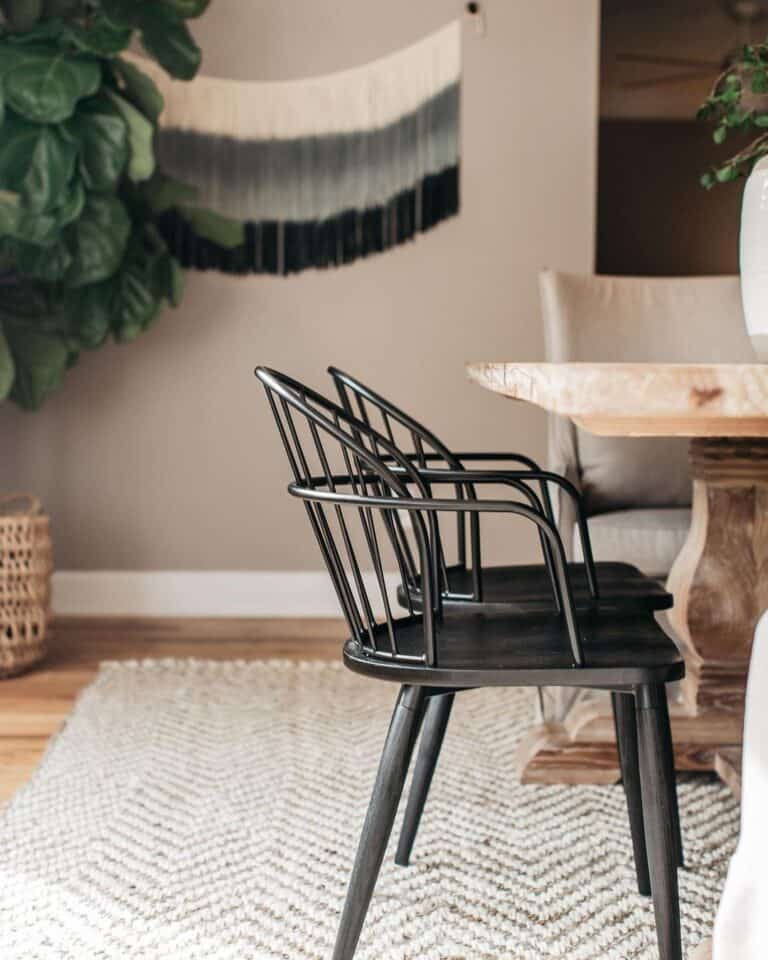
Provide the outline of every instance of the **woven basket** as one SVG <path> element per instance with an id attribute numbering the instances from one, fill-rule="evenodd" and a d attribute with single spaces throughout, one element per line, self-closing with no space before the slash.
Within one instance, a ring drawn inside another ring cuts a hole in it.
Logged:
<path id="1" fill-rule="evenodd" d="M 46 636 L 49 616 L 50 584 L 52 568 L 52 551 L 48 517 L 41 514 L 41 505 L 36 497 L 24 494 L 0 495 L 0 678 L 5 678 L 24 672 L 42 659 L 46 652 Z"/>

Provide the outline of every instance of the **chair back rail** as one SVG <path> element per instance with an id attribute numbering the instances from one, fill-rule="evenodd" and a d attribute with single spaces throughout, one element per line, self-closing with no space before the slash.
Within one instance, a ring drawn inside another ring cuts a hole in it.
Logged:
<path id="1" fill-rule="evenodd" d="M 406 443 L 413 449 L 405 453 L 421 467 L 427 467 L 430 459 L 441 460 L 452 469 L 459 470 L 463 467 L 447 447 L 427 428 L 398 407 L 357 379 L 333 366 L 327 369 L 334 382 L 343 407 L 354 416 L 356 405 L 359 418 L 372 427 L 372 414 L 378 415 L 389 442 L 403 450 L 405 443 L 396 439 L 393 423 L 399 425 L 404 431 Z M 470 548 L 472 560 L 473 594 L 479 598 L 482 594 L 479 518 L 474 514 L 470 519 Z M 458 514 L 456 520 L 457 559 L 460 565 L 467 567 L 466 528 L 465 514 Z M 440 549 L 445 590 L 449 587 L 443 546 L 441 542 Z M 457 486 L 457 495 L 461 495 L 461 488 Z"/>

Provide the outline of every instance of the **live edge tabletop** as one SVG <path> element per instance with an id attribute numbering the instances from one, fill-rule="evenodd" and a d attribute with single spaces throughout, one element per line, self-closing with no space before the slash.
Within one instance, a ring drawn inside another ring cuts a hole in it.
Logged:
<path id="1" fill-rule="evenodd" d="M 768 605 L 768 364 L 562 363 L 483 362 L 467 363 L 467 374 L 481 386 L 509 398 L 530 403 L 569 418 L 586 431 L 605 436 L 691 436 L 692 516 L 688 538 L 669 575 L 668 588 L 676 600 L 668 619 L 686 659 L 687 675 L 682 685 L 682 702 L 672 710 L 678 768 L 717 771 L 737 787 L 746 679 L 755 624 Z M 520 756 L 523 779 L 544 782 L 605 782 L 617 775 L 610 711 L 603 706 L 577 704 L 563 720 L 532 731 Z"/>
<path id="2" fill-rule="evenodd" d="M 768 365 L 754 364 L 577 363 L 476 362 L 466 365 L 469 377 L 483 387 L 512 398 L 529 402 L 572 419 L 580 426 L 594 434 L 619 436 L 768 437 Z"/>

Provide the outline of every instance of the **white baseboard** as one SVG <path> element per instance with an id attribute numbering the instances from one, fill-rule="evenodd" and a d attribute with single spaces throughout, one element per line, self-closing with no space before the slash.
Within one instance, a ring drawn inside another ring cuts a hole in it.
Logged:
<path id="1" fill-rule="evenodd" d="M 183 617 L 272 617 L 303 618 L 341 617 L 341 609 L 326 571 L 293 572 L 289 571 L 60 571 L 53 575 L 53 612 L 59 615 L 77 615 Z M 397 575 L 387 574 L 388 593 L 392 596 L 398 582 Z M 366 581 L 372 590 L 376 581 L 367 573 Z"/>

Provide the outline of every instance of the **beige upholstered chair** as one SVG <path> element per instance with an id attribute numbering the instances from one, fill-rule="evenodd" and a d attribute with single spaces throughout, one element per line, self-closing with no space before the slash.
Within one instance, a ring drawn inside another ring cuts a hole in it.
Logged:
<path id="1" fill-rule="evenodd" d="M 755 357 L 744 327 L 738 277 L 639 278 L 578 275 L 546 271 L 539 276 L 547 353 L 549 361 L 579 361 L 752 362 Z M 578 484 L 585 498 L 595 559 L 631 562 L 653 577 L 665 578 L 686 537 L 690 516 L 691 487 L 687 458 L 688 441 L 683 438 L 655 438 L 641 439 L 598 437 L 577 428 L 567 418 L 550 418 L 550 467 Z M 562 535 L 573 544 L 574 520 L 568 500 L 564 497 L 559 515 Z M 577 541 L 572 550 L 578 558 Z"/>

